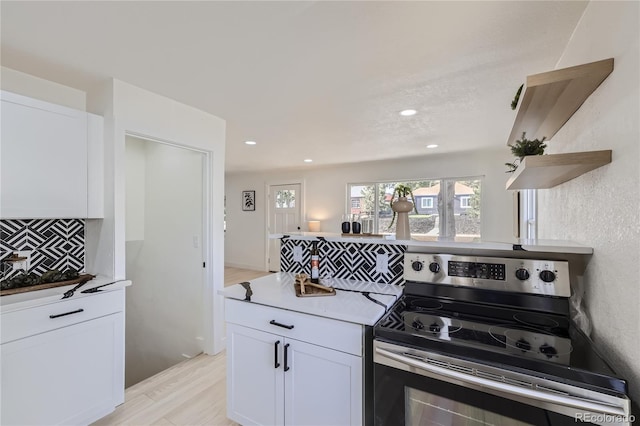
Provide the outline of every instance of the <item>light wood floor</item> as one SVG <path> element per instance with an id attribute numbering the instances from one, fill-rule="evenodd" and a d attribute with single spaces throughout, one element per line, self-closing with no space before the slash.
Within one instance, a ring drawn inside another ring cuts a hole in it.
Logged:
<path id="1" fill-rule="evenodd" d="M 126 389 L 124 403 L 116 408 L 114 412 L 92 425 L 96 426 L 127 425 L 127 426 L 170 425 L 182 426 L 189 425 L 236 426 L 236 423 L 226 418 L 226 353 L 211 356 L 202 354 L 178 364 Z M 225 267 L 225 286 L 251 280 L 270 274 L 265 272 Z"/>
<path id="2" fill-rule="evenodd" d="M 257 278 L 271 274 L 270 272 L 250 270 L 229 267 L 225 267 L 224 274 L 224 285 L 225 287 L 245 281 L 249 281 Z"/>
<path id="3" fill-rule="evenodd" d="M 226 418 L 226 357 L 224 352 L 215 356 L 201 355 L 182 362 L 125 390 L 125 403 L 117 407 L 114 412 L 93 424 L 93 426 L 122 425 L 140 426 L 155 425 L 202 425 L 229 426 L 238 424 Z"/>

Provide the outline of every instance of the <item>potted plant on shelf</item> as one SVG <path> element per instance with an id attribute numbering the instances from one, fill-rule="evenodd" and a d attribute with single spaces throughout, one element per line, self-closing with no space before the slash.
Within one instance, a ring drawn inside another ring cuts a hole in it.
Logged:
<path id="1" fill-rule="evenodd" d="M 396 226 L 396 239 L 405 240 L 411 239 L 408 215 L 410 211 L 414 210 L 417 215 L 418 211 L 413 202 L 407 200 L 407 196 L 411 195 L 411 200 L 415 200 L 410 186 L 402 184 L 397 184 L 395 188 L 389 203 L 393 213 L 393 217 L 389 227 L 389 229 L 393 226 L 397 213 L 398 219 Z"/>
<path id="2" fill-rule="evenodd" d="M 544 155 L 544 149 L 548 146 L 543 142 L 547 139 L 544 137 L 540 140 L 536 139 L 532 140 L 525 139 L 526 132 L 523 132 L 521 139 L 516 141 L 513 145 L 509 145 L 511 149 L 512 154 L 518 157 L 513 163 L 504 163 L 508 168 L 507 173 L 514 173 L 525 156 L 534 155 Z"/>

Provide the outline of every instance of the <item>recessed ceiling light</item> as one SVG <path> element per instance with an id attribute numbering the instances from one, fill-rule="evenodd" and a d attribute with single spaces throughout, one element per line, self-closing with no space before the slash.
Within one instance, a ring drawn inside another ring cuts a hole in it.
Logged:
<path id="1" fill-rule="evenodd" d="M 304 162 L 306 163 L 310 163 L 314 160 L 310 159 L 304 159 Z"/>
<path id="2" fill-rule="evenodd" d="M 429 144 L 431 145 L 427 145 L 426 148 L 431 149 L 436 148 L 439 146 L 436 144 Z"/>
<path id="3" fill-rule="evenodd" d="M 255 145 L 258 143 L 256 142 L 251 140 L 247 140 L 246 142 L 245 140 L 245 144 L 250 145 Z"/>
<path id="4" fill-rule="evenodd" d="M 411 116 L 416 114 L 417 112 L 416 110 L 412 109 L 405 109 L 407 110 L 402 110 L 400 113 L 400 115 L 405 116 Z"/>

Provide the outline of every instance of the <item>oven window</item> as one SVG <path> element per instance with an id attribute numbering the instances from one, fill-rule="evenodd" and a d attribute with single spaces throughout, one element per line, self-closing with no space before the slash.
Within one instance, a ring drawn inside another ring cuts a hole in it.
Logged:
<path id="1" fill-rule="evenodd" d="M 533 424 L 520 421 L 473 406 L 405 386 L 405 425 L 410 426 L 427 426 L 431 425 L 438 426 L 444 425 L 453 426 L 483 426 L 487 425 L 504 426 L 528 426 Z"/>

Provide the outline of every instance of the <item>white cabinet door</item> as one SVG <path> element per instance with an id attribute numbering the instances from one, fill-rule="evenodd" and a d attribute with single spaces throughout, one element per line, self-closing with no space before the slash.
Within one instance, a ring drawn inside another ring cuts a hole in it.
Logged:
<path id="1" fill-rule="evenodd" d="M 284 421 L 284 394 L 283 361 L 280 356 L 284 342 L 284 337 L 229 323 L 227 323 L 227 417 L 243 425 L 282 425 Z"/>
<path id="2" fill-rule="evenodd" d="M 284 373 L 285 379 L 285 414 L 286 424 L 299 426 L 306 425 L 361 425 L 363 410 L 362 377 L 362 358 L 334 350 L 290 339 L 286 341 L 288 354 L 288 365 L 290 369 Z"/>
<path id="3" fill-rule="evenodd" d="M 88 424 L 111 412 L 115 408 L 117 395 L 122 392 L 121 369 L 121 340 L 123 332 L 123 312 L 114 314 L 7 343 L 0 346 L 1 370 L 1 425 Z"/>
<path id="4" fill-rule="evenodd" d="M 2 114 L 0 147 L 1 151 L 0 168 L 0 218 L 87 218 L 87 113 L 9 93 L 2 92 L 1 114 Z"/>

